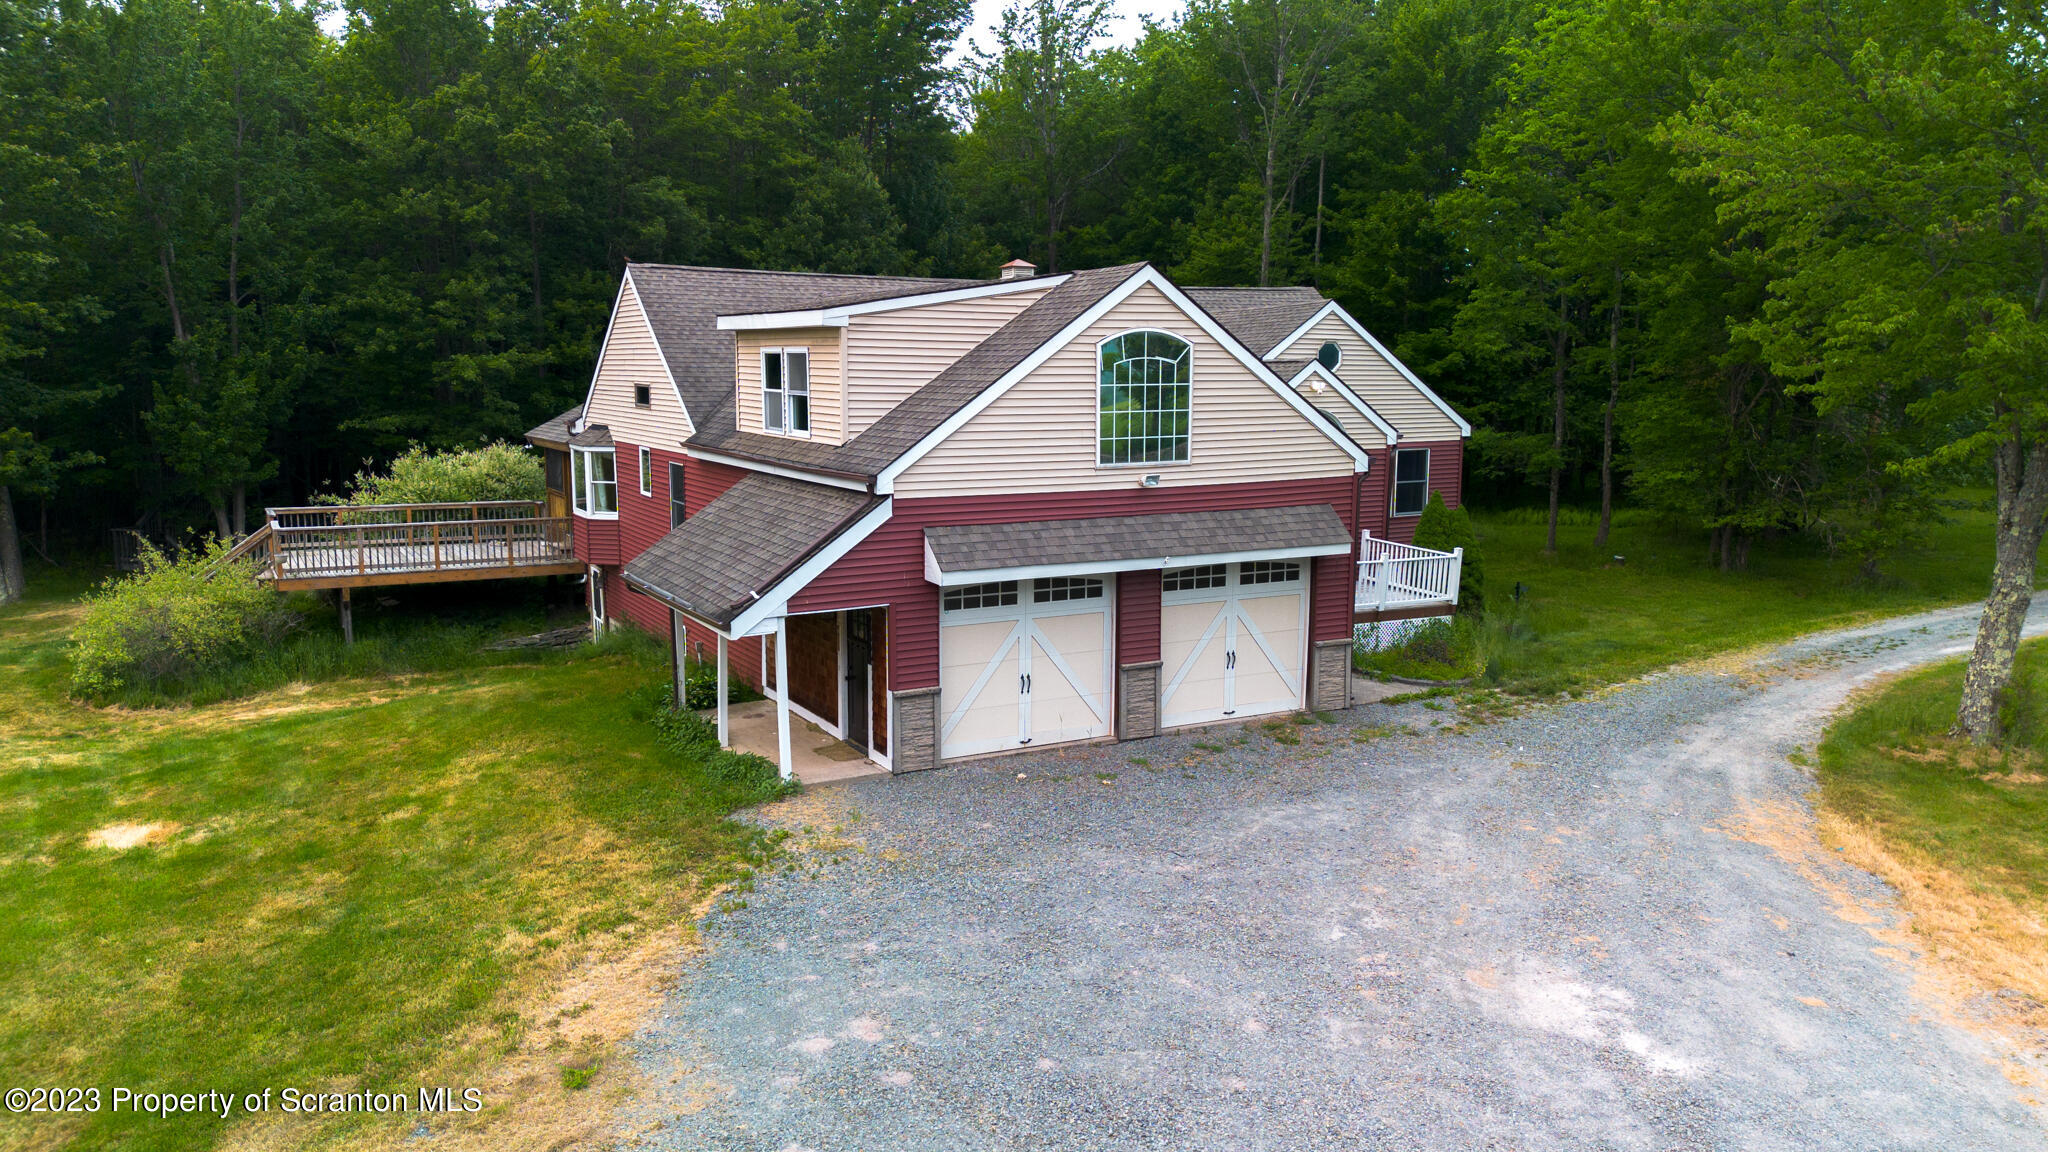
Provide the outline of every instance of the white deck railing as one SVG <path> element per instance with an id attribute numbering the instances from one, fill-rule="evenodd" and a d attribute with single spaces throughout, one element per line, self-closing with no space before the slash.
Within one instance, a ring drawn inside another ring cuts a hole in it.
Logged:
<path id="1" fill-rule="evenodd" d="M 1355 611 L 1373 611 L 1429 604 L 1456 604 L 1462 567 L 1462 547 L 1447 553 L 1373 537 L 1367 532 L 1361 540 L 1361 557 L 1355 595 Z"/>

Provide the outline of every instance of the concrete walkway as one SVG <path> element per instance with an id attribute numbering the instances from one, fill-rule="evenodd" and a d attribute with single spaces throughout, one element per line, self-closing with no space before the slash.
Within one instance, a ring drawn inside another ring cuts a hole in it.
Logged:
<path id="1" fill-rule="evenodd" d="M 806 787 L 888 775 L 887 770 L 858 750 L 829 734 L 817 725 L 791 713 L 791 737 L 793 767 L 798 780 Z M 760 754 L 772 762 L 778 759 L 779 748 L 775 701 L 761 700 L 728 706 L 729 737 L 735 750 Z M 702 713 L 715 722 L 715 709 Z"/>

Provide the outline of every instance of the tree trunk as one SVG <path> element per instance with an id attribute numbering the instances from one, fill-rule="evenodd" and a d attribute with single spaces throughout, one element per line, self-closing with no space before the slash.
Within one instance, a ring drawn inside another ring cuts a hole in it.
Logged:
<path id="1" fill-rule="evenodd" d="M 1258 283 L 1260 287 L 1270 286 L 1272 234 L 1272 224 L 1275 212 L 1275 187 L 1277 163 L 1277 143 L 1269 130 L 1263 179 L 1262 221 L 1259 276 Z"/>
<path id="2" fill-rule="evenodd" d="M 1608 544 L 1611 525 L 1613 496 L 1612 487 L 1613 437 L 1614 418 L 1620 389 L 1619 351 L 1619 324 L 1621 309 L 1620 277 L 1617 271 L 1616 295 L 1610 317 L 1610 394 L 1603 413 L 1601 465 L 1601 508 L 1595 543 L 1596 548 L 1604 549 Z"/>
<path id="3" fill-rule="evenodd" d="M 1992 586 L 1982 613 L 1952 733 L 1980 744 L 1996 740 L 2000 734 L 1999 708 L 2012 677 L 2017 647 L 2031 601 L 2038 551 L 2048 524 L 2048 444 L 2027 445 L 2016 435 L 2000 446 L 1996 454 L 1998 517 Z"/>
<path id="4" fill-rule="evenodd" d="M 216 523 L 217 535 L 224 540 L 233 540 L 232 529 L 225 490 L 218 488 L 209 490 L 209 504 Z"/>
<path id="5" fill-rule="evenodd" d="M 0 605 L 20 599 L 25 593 L 25 572 L 17 533 L 18 529 L 10 487 L 0 484 Z"/>
<path id="6" fill-rule="evenodd" d="M 234 536 L 238 540 L 247 535 L 246 481 L 238 480 L 232 486 L 231 493 Z"/>
<path id="7" fill-rule="evenodd" d="M 1554 342 L 1553 405 L 1553 460 L 1549 475 L 1548 529 L 1545 551 L 1546 555 L 1556 555 L 1561 498 L 1562 456 L 1565 430 L 1566 374 L 1566 358 L 1569 336 L 1566 326 L 1566 300 L 1561 293 L 1557 333 Z"/>

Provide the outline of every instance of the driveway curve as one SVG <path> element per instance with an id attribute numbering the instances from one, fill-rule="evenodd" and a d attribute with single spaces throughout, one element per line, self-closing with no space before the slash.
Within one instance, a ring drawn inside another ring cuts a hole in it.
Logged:
<path id="1" fill-rule="evenodd" d="M 1990 1044 L 1916 997 L 1886 888 L 1811 843 L 1808 772 L 1791 761 L 1855 688 L 1877 676 L 1967 651 L 1978 611 L 1969 607 L 1805 638 L 1741 667 L 1666 673 L 1598 695 L 1474 727 L 1416 704 L 1362 707 L 1305 730 L 1226 729 L 971 765 L 818 792 L 763 817 L 843 826 L 860 849 L 818 848 L 703 927 L 708 946 L 631 1049 L 652 1092 L 632 1106 L 644 1144 L 673 1149 L 1474 1149 L 2048 1148 L 2040 1116 L 2018 1099 Z"/>

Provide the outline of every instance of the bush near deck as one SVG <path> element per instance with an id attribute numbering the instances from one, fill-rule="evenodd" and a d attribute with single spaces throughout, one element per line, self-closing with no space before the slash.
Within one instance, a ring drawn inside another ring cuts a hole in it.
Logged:
<path id="1" fill-rule="evenodd" d="M 708 882 L 744 875 L 765 849 L 761 835 L 725 816 L 761 796 L 763 780 L 675 749 L 648 720 L 668 674 L 657 646 L 587 647 L 546 661 L 292 686 L 224 704 L 136 710 L 88 707 L 68 697 L 67 636 L 80 620 L 79 589 L 38 572 L 28 601 L 0 610 L 0 939 L 0 1064 L 28 1085 L 94 1085 L 187 1091 L 295 1086 L 417 1087 L 415 1076 L 489 1063 L 517 1044 L 543 1044 L 549 1028 L 520 1009 L 578 958 L 683 923 Z M 141 1118 L 104 1112 L 89 1117 L 0 1117 L 0 1146 L 185 1150 L 214 1146 L 230 1128 L 209 1117 Z M 357 1126 L 386 1121 L 295 1121 L 286 1139 Z"/>

